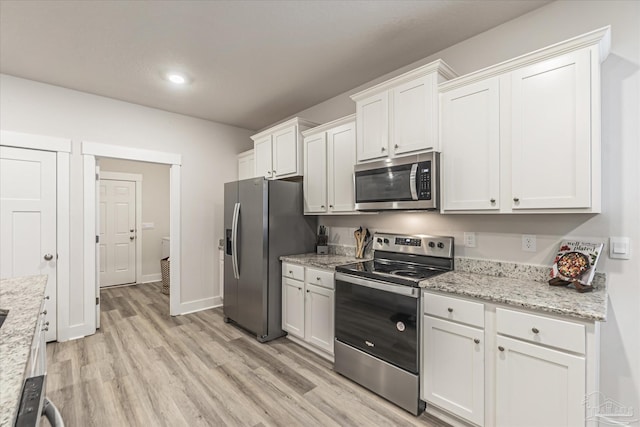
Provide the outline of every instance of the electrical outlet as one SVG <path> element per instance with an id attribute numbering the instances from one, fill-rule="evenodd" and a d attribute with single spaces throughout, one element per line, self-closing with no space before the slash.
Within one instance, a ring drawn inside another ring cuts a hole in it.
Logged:
<path id="1" fill-rule="evenodd" d="M 464 246 L 472 248 L 476 247 L 476 237 L 475 233 L 471 232 L 464 232 Z"/>
<path id="2" fill-rule="evenodd" d="M 522 249 L 523 251 L 532 252 L 536 252 L 536 236 L 534 235 L 522 235 Z"/>

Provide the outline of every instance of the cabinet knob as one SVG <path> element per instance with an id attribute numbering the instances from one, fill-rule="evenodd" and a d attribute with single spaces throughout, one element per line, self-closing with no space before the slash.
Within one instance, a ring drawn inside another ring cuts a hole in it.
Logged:
<path id="1" fill-rule="evenodd" d="M 325 207 L 325 205 L 321 205 L 321 208 L 324 209 Z"/>
<path id="2" fill-rule="evenodd" d="M 495 203 L 497 201 L 493 198 L 491 198 L 490 201 L 491 203 Z"/>
<path id="3" fill-rule="evenodd" d="M 301 292 L 302 288 L 302 287 L 298 287 L 298 288 Z"/>
<path id="4" fill-rule="evenodd" d="M 47 326 L 51 323 L 48 321 L 47 322 L 46 321 L 44 325 Z"/>
<path id="5" fill-rule="evenodd" d="M 316 277 L 316 280 L 319 281 L 322 279 L 320 277 Z"/>
<path id="6" fill-rule="evenodd" d="M 330 209 L 331 208 L 335 207 L 333 205 L 329 205 Z"/>
<path id="7" fill-rule="evenodd" d="M 480 342 L 480 340 L 476 338 L 475 340 L 474 338 L 474 343 L 477 344 L 481 343 Z"/>
<path id="8" fill-rule="evenodd" d="M 394 147 L 396 150 L 400 147 L 399 146 L 398 144 L 395 144 Z"/>
<path id="9" fill-rule="evenodd" d="M 534 334 L 538 334 L 539 332 L 539 331 L 535 326 L 534 328 L 533 326 L 532 331 Z"/>
<path id="10" fill-rule="evenodd" d="M 503 352 L 505 350 L 503 346 L 498 346 L 499 351 Z"/>
<path id="11" fill-rule="evenodd" d="M 44 296 L 46 297 L 43 299 L 48 300 L 50 299 L 50 296 L 46 295 L 48 296 Z"/>
<path id="12" fill-rule="evenodd" d="M 47 315 L 47 310 L 45 310 L 40 314 Z"/>
<path id="13" fill-rule="evenodd" d="M 273 173 L 271 171 L 267 171 L 267 174 L 270 175 Z"/>
<path id="14" fill-rule="evenodd" d="M 385 147 L 381 147 L 381 152 L 385 152 L 386 150 L 386 148 Z"/>
<path id="15" fill-rule="evenodd" d="M 307 293 L 309 293 L 309 290 L 306 290 Z"/>
<path id="16" fill-rule="evenodd" d="M 44 255 L 44 259 L 47 261 L 51 261 L 53 259 L 53 255 L 48 253 Z"/>
<path id="17" fill-rule="evenodd" d="M 276 170 L 273 170 L 273 174 L 276 174 Z"/>
<path id="18" fill-rule="evenodd" d="M 289 274 L 293 274 L 294 273 L 290 270 L 289 269 Z"/>
<path id="19" fill-rule="evenodd" d="M 513 201 L 517 203 L 518 201 L 519 203 L 519 198 L 518 197 L 514 197 L 513 200 Z"/>
<path id="20" fill-rule="evenodd" d="M 42 329 L 44 331 L 48 331 L 49 329 L 49 327 L 47 326 Z"/>
<path id="21" fill-rule="evenodd" d="M 453 312 L 453 308 L 450 307 L 447 309 L 449 313 L 452 313 Z"/>

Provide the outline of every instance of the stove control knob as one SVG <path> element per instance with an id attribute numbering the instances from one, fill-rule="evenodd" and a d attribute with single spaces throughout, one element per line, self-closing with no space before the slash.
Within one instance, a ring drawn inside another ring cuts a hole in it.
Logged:
<path id="1" fill-rule="evenodd" d="M 384 242 L 385 244 L 389 244 L 389 239 L 385 238 L 384 237 Z"/>
<path id="2" fill-rule="evenodd" d="M 429 242 L 428 245 L 430 248 L 434 248 L 435 246 L 434 242 Z"/>
<path id="3" fill-rule="evenodd" d="M 437 245 L 437 247 L 441 249 L 444 248 L 444 244 L 441 242 L 440 241 Z"/>
<path id="4" fill-rule="evenodd" d="M 381 244 L 382 243 L 382 239 L 381 238 L 377 238 L 377 243 Z"/>

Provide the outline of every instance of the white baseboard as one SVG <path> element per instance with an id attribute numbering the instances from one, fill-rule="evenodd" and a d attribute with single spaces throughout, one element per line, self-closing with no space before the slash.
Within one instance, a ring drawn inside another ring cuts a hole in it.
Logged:
<path id="1" fill-rule="evenodd" d="M 216 296 L 214 297 L 213 298 L 214 302 L 214 306 L 212 307 L 221 307 L 223 304 L 223 300 L 220 296 Z"/>
<path id="2" fill-rule="evenodd" d="M 216 307 L 220 304 L 216 299 L 220 297 L 212 297 L 199 300 L 182 303 L 180 303 L 178 315 L 182 315 L 204 310 Z"/>
<path id="3" fill-rule="evenodd" d="M 148 283 L 161 281 L 162 279 L 161 273 L 153 273 L 155 274 L 150 274 L 142 275 L 141 278 L 141 282 L 139 283 Z"/>

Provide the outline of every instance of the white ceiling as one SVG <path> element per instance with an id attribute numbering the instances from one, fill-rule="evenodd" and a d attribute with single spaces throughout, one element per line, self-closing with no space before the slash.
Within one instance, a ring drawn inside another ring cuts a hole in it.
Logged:
<path id="1" fill-rule="evenodd" d="M 358 1 L 14 1 L 0 0 L 0 72 L 143 105 L 251 129 L 261 128 L 546 4 L 549 0 Z M 182 71 L 194 80 L 189 87 L 173 88 L 162 76 L 168 70 Z"/>

